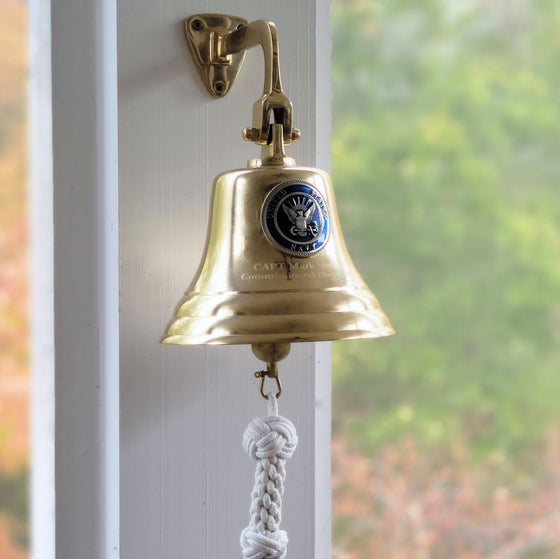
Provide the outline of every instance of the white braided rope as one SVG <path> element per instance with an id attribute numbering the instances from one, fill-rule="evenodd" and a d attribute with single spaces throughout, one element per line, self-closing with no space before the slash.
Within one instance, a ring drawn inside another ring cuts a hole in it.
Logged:
<path id="1" fill-rule="evenodd" d="M 285 465 L 286 460 L 291 457 L 297 445 L 298 440 L 295 427 L 290 420 L 278 415 L 276 396 L 271 393 L 269 397 L 269 416 L 264 418 L 254 418 L 248 426 L 243 437 L 243 448 L 257 462 L 250 514 L 249 526 L 243 530 L 240 540 L 244 559 L 285 559 L 287 550 L 288 538 L 285 531 L 279 529 L 281 518 L 282 497 L 284 490 L 284 481 L 286 476 Z"/>

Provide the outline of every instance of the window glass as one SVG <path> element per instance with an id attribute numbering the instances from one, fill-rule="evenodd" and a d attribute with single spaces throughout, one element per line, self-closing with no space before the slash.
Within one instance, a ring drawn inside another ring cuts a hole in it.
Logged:
<path id="1" fill-rule="evenodd" d="M 334 344 L 333 443 L 334 557 L 341 559 L 393 559 L 560 558 L 560 3 L 553 0 L 332 0 L 334 90 L 333 176 L 345 239 L 356 264 L 397 330 L 395 337 Z"/>

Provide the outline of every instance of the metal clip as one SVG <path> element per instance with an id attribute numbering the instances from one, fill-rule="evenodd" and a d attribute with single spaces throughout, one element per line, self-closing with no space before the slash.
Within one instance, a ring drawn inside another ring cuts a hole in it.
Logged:
<path id="1" fill-rule="evenodd" d="M 278 367 L 276 362 L 267 362 L 267 371 L 258 371 L 254 373 L 255 377 L 261 379 L 260 388 L 260 392 L 263 398 L 267 400 L 269 399 L 268 395 L 265 391 L 265 382 L 267 377 L 276 381 L 277 390 L 276 397 L 277 399 L 282 393 L 282 386 L 279 378 L 278 371 Z"/>

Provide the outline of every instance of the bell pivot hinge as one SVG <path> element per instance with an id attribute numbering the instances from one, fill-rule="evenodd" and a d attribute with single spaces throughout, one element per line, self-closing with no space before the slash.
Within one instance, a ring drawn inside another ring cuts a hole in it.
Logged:
<path id="1" fill-rule="evenodd" d="M 260 44 L 263 50 L 265 71 L 263 93 L 253 106 L 253 127 L 243 129 L 243 139 L 262 145 L 270 144 L 270 125 L 274 123 L 283 125 L 283 140 L 285 145 L 298 140 L 300 136 L 300 131 L 292 127 L 292 104 L 282 89 L 279 66 L 278 45 L 276 29 L 272 22 L 257 20 L 249 23 L 243 18 L 219 14 L 198 14 L 188 18 L 185 23 L 186 35 L 193 59 L 203 82 L 210 94 L 217 98 L 224 97 L 231 89 L 243 62 L 246 50 Z"/>

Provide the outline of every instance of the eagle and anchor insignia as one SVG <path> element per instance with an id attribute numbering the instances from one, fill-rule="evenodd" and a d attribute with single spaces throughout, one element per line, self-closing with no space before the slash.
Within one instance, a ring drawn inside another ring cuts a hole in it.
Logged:
<path id="1" fill-rule="evenodd" d="M 283 253 L 298 257 L 306 257 L 315 254 L 323 248 L 328 240 L 330 229 L 330 220 L 328 208 L 322 194 L 312 185 L 303 181 L 295 179 L 278 184 L 269 192 L 264 201 L 261 210 L 261 225 L 266 238 L 272 245 Z"/>

